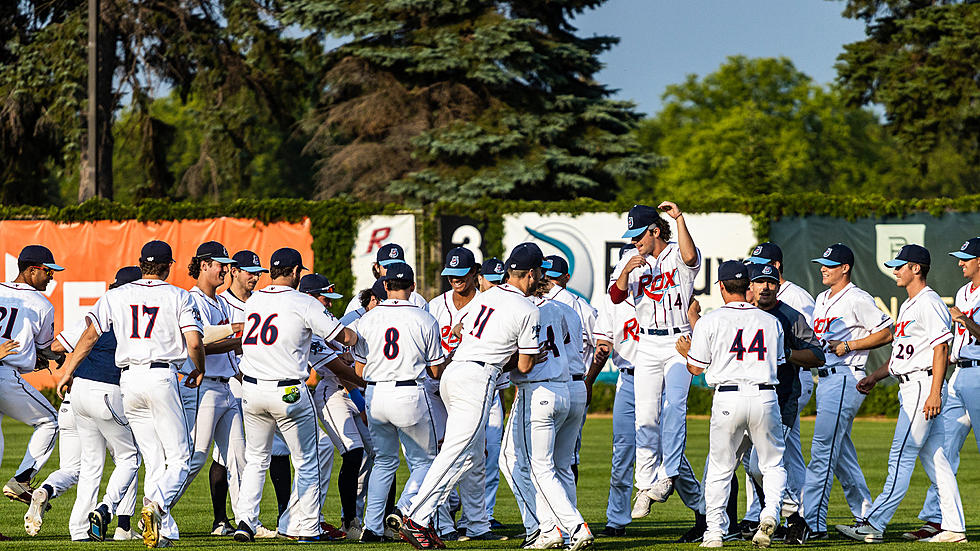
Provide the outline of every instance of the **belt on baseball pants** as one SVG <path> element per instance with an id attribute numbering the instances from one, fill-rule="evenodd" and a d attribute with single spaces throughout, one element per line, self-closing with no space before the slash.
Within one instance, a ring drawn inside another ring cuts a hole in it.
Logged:
<path id="1" fill-rule="evenodd" d="M 228 383 L 230 378 L 226 377 L 206 376 L 205 375 L 204 379 L 225 384 Z"/>
<path id="2" fill-rule="evenodd" d="M 278 387 L 282 387 L 302 384 L 302 381 L 295 379 L 289 379 L 285 380 L 280 380 L 276 383 Z M 255 378 L 247 375 L 243 375 L 243 381 L 253 384 L 257 384 L 260 382 Z"/>
<path id="3" fill-rule="evenodd" d="M 149 368 L 154 369 L 166 369 L 171 367 L 171 364 L 166 362 L 152 362 L 149 364 Z M 121 371 L 127 371 L 131 366 L 126 366 L 121 368 Z"/>
<path id="4" fill-rule="evenodd" d="M 635 374 L 635 369 L 633 368 L 620 368 L 619 370 L 621 374 L 622 373 L 629 374 L 627 375 L 634 376 Z"/>
<path id="5" fill-rule="evenodd" d="M 651 328 L 641 328 L 637 329 L 640 334 L 644 334 L 658 336 L 665 336 L 673 334 L 679 334 L 683 332 L 680 328 L 661 329 Z"/>
<path id="6" fill-rule="evenodd" d="M 933 374 L 933 370 L 931 368 L 927 370 L 921 370 L 912 372 L 908 374 L 899 374 L 894 376 L 899 380 L 900 383 L 912 382 L 911 381 L 920 379 L 925 378 Z"/>
<path id="7" fill-rule="evenodd" d="M 575 374 L 571 375 L 571 380 L 574 381 L 584 381 L 585 379 L 585 375 L 583 374 Z"/>
<path id="8" fill-rule="evenodd" d="M 980 360 L 965 360 L 963 361 L 958 361 L 955 365 L 959 368 L 968 368 L 980 366 Z"/>
<path id="9" fill-rule="evenodd" d="M 394 386 L 398 387 L 401 386 L 418 386 L 418 380 L 402 380 L 398 381 L 366 381 L 367 386 L 373 386 L 379 383 L 383 383 L 394 382 Z"/>
<path id="10" fill-rule="evenodd" d="M 721 385 L 716 388 L 716 391 L 721 392 L 732 392 L 741 390 L 739 385 Z M 776 389 L 775 385 L 769 384 L 759 384 L 750 386 L 757 386 L 761 390 L 774 390 Z"/>
<path id="11" fill-rule="evenodd" d="M 818 368 L 817 373 L 819 377 L 824 377 L 835 374 L 839 372 L 843 373 L 848 371 L 848 368 L 841 366 L 842 367 L 822 368 Z M 865 369 L 854 369 L 854 371 L 859 371 L 863 372 Z"/>

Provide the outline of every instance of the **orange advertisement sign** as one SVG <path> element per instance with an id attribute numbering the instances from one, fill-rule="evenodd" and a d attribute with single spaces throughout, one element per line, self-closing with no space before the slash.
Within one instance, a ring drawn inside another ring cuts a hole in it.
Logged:
<path id="1" fill-rule="evenodd" d="M 206 220 L 153 222 L 123 221 L 101 221 L 65 224 L 48 221 L 0 220 L 0 246 L 4 259 L 4 281 L 12 281 L 18 275 L 17 256 L 24 245 L 41 244 L 51 249 L 56 263 L 67 269 L 57 273 L 45 293 L 55 308 L 55 333 L 80 319 L 104 292 L 120 266 L 137 265 L 141 246 L 148 241 L 158 239 L 171 244 L 176 262 L 167 281 L 189 290 L 195 283 L 187 274 L 187 265 L 202 242 L 213 240 L 221 242 L 231 254 L 244 249 L 253 250 L 260 258 L 263 266 L 268 267 L 270 256 L 276 249 L 287 246 L 297 249 L 303 257 L 304 265 L 313 266 L 311 225 L 308 218 L 299 223 L 278 222 L 266 224 L 247 219 L 220 218 Z M 55 380 L 48 372 L 37 372 L 24 377 L 37 387 L 53 387 Z M 264 274 L 257 286 L 262 287 L 269 283 L 268 276 Z"/>

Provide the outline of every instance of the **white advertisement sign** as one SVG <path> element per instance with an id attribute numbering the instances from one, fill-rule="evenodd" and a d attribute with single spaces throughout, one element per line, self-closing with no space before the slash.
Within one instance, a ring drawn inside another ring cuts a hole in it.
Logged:
<path id="1" fill-rule="evenodd" d="M 620 247 L 629 241 L 621 237 L 626 229 L 626 213 L 591 213 L 578 215 L 558 214 L 521 213 L 504 216 L 504 245 L 506 254 L 519 243 L 529 241 L 537 243 L 546 255 L 559 254 L 568 260 L 570 273 L 569 290 L 595 303 L 595 298 L 606 292 L 608 278 L 618 261 Z M 721 306 L 722 300 L 715 284 L 717 267 L 724 260 L 743 259 L 757 242 L 752 227 L 751 218 L 747 215 L 727 213 L 685 214 L 685 220 L 695 242 L 702 254 L 703 264 L 695 285 L 695 295 L 705 310 Z M 676 226 L 671 219 L 673 232 L 676 236 Z"/>
<path id="2" fill-rule="evenodd" d="M 414 267 L 416 263 L 415 242 L 415 217 L 411 214 L 397 215 L 373 216 L 363 219 L 359 222 L 357 235 L 352 253 L 352 269 L 355 283 L 354 292 L 370 287 L 375 281 L 372 271 L 372 266 L 376 261 L 376 257 L 379 247 L 389 243 L 396 243 L 404 248 L 407 262 Z"/>

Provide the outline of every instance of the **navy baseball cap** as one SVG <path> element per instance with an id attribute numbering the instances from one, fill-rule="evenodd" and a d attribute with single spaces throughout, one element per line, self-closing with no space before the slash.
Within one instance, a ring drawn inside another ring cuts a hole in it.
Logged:
<path id="1" fill-rule="evenodd" d="M 296 249 L 285 247 L 287 248 L 280 248 L 273 253 L 270 260 L 270 265 L 276 267 L 291 267 L 298 266 L 302 270 L 308 269 L 303 265 L 301 255 Z"/>
<path id="2" fill-rule="evenodd" d="M 783 262 L 783 255 L 780 247 L 774 243 L 770 242 L 766 242 L 756 246 L 753 250 L 751 255 L 746 261 L 753 264 L 768 264 L 775 261 Z"/>
<path id="3" fill-rule="evenodd" d="M 334 292 L 335 285 L 331 283 L 327 277 L 317 273 L 312 273 L 303 276 L 299 282 L 298 291 L 315 296 L 320 295 L 332 299 L 339 299 L 344 295 Z"/>
<path id="4" fill-rule="evenodd" d="M 554 278 L 563 276 L 568 274 L 569 268 L 567 261 L 562 257 L 558 255 L 552 255 L 545 257 L 545 261 L 550 263 L 544 275 Z"/>
<path id="5" fill-rule="evenodd" d="M 55 263 L 52 252 L 47 248 L 41 245 L 28 245 L 23 248 L 18 257 L 18 263 L 29 263 L 36 266 L 45 267 L 55 271 L 61 271 L 65 269 Z"/>
<path id="6" fill-rule="evenodd" d="M 853 266 L 854 262 L 854 255 L 850 248 L 841 243 L 836 243 L 826 249 L 820 258 L 812 259 L 812 262 L 818 263 L 829 267 L 833 267 L 845 264 Z"/>
<path id="7" fill-rule="evenodd" d="M 398 262 L 387 265 L 386 275 L 382 279 L 387 280 L 397 280 L 410 282 L 414 282 L 415 279 L 414 272 L 410 265 L 404 262 Z"/>
<path id="8" fill-rule="evenodd" d="M 142 279 L 143 275 L 141 269 L 137 266 L 126 266 L 118 270 L 115 276 L 115 280 L 109 285 L 109 289 L 113 289 L 140 279 Z"/>
<path id="9" fill-rule="evenodd" d="M 772 280 L 770 281 L 780 282 L 780 275 L 778 270 L 775 266 L 759 264 L 748 264 L 748 272 L 750 280 L 751 281 Z"/>
<path id="10" fill-rule="evenodd" d="M 628 243 L 623 245 L 620 249 L 619 254 L 619 258 L 622 259 L 625 254 L 629 251 L 636 248 L 634 244 L 632 243 Z"/>
<path id="11" fill-rule="evenodd" d="M 250 250 L 243 250 L 236 253 L 232 258 L 239 269 L 251 273 L 260 273 L 269 271 L 261 266 L 259 256 Z"/>
<path id="12" fill-rule="evenodd" d="M 718 268 L 718 281 L 725 281 L 743 279 L 748 279 L 748 269 L 744 263 L 734 260 L 729 260 L 720 264 Z"/>
<path id="13" fill-rule="evenodd" d="M 384 278 L 380 278 L 372 285 L 371 290 L 373 295 L 380 301 L 388 299 L 387 291 L 384 284 Z"/>
<path id="14" fill-rule="evenodd" d="M 195 257 L 209 259 L 224 264 L 232 264 L 236 262 L 233 259 L 229 257 L 227 249 L 223 245 L 216 241 L 209 241 L 200 245 L 196 252 Z"/>
<path id="15" fill-rule="evenodd" d="M 393 243 L 389 243 L 380 247 L 377 254 L 377 263 L 382 266 L 386 266 L 395 262 L 405 262 L 405 254 L 403 249 L 400 245 Z"/>
<path id="16" fill-rule="evenodd" d="M 518 245 L 514 248 L 506 262 L 506 268 L 514 270 L 528 270 L 542 267 L 543 257 L 543 253 L 536 243 L 526 242 Z"/>
<path id="17" fill-rule="evenodd" d="M 948 253 L 950 255 L 962 260 L 969 260 L 975 258 L 980 257 L 980 237 L 975 237 L 964 242 L 960 249 L 960 250 Z"/>
<path id="18" fill-rule="evenodd" d="M 895 259 L 884 262 L 884 266 L 892 268 L 898 268 L 910 262 L 922 265 L 930 265 L 931 261 L 929 250 L 919 245 L 913 244 L 907 244 L 902 247 Z"/>
<path id="19" fill-rule="evenodd" d="M 487 281 L 494 283 L 499 283 L 503 278 L 505 272 L 505 268 L 503 262 L 495 257 L 494 257 L 482 263 L 481 274 Z"/>
<path id="20" fill-rule="evenodd" d="M 634 205 L 630 210 L 628 214 L 627 221 L 628 228 L 622 237 L 625 238 L 632 238 L 640 235 L 652 225 L 659 216 L 657 209 L 644 205 Z"/>
<path id="21" fill-rule="evenodd" d="M 174 262 L 172 248 L 168 243 L 158 240 L 154 240 L 146 243 L 141 250 L 140 262 L 159 263 L 170 263 Z"/>
<path id="22" fill-rule="evenodd" d="M 476 264 L 474 254 L 469 250 L 463 247 L 457 247 L 450 250 L 446 257 L 445 266 L 441 273 L 442 276 L 463 276 L 469 273 Z"/>

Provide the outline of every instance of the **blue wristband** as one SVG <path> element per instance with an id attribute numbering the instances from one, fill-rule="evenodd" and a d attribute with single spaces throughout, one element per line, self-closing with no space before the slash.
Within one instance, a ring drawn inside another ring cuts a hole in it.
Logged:
<path id="1" fill-rule="evenodd" d="M 365 400 L 360 390 L 358 389 L 353 389 L 348 392 L 349 396 L 356 406 L 359 412 L 365 412 Z"/>

